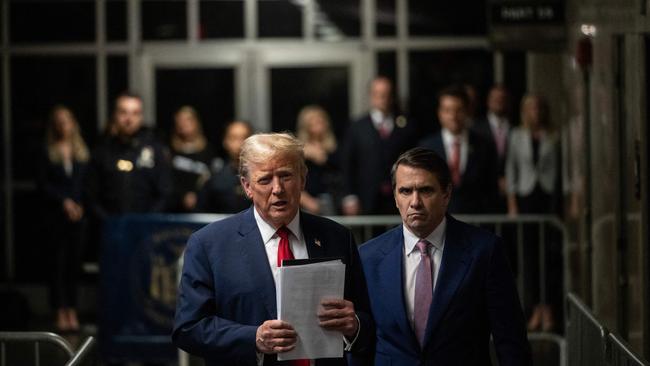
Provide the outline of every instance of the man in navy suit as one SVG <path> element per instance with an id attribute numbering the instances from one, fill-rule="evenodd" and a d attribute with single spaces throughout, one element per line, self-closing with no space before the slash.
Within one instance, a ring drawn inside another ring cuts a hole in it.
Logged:
<path id="1" fill-rule="evenodd" d="M 186 247 L 172 339 L 176 345 L 190 353 L 203 357 L 208 365 L 311 365 L 310 359 L 278 363 L 276 354 L 293 349 L 299 336 L 288 322 L 277 320 L 276 297 L 276 284 L 282 259 L 298 259 L 328 257 L 340 257 L 346 265 L 344 299 L 324 300 L 318 314 L 321 327 L 341 333 L 350 357 L 361 354 L 371 345 L 373 329 L 370 317 L 366 286 L 355 242 L 349 230 L 330 220 L 310 215 L 299 211 L 300 192 L 304 189 L 306 172 L 302 143 L 289 134 L 258 134 L 248 138 L 242 147 L 239 166 L 240 179 L 247 196 L 253 201 L 253 207 L 229 218 L 211 224 L 193 234 Z M 314 365 L 347 365 L 346 358 L 315 360 Z"/>
<path id="2" fill-rule="evenodd" d="M 450 174 L 446 164 L 434 151 L 417 147 L 401 155 L 392 168 L 392 182 L 396 205 L 399 209 L 403 224 L 368 242 L 359 249 L 366 276 L 372 312 L 376 328 L 375 365 L 490 365 L 490 335 L 493 340 L 499 365 L 531 365 L 531 359 L 522 312 L 512 274 L 509 269 L 500 238 L 486 231 L 461 222 L 446 214 L 452 191 Z"/>
<path id="3" fill-rule="evenodd" d="M 474 214 L 495 212 L 497 203 L 498 191 L 497 158 L 495 149 L 485 138 L 474 131 L 467 128 L 467 114 L 468 98 L 463 88 L 458 86 L 453 86 L 444 89 L 439 93 L 438 102 L 438 117 L 441 127 L 439 132 L 421 141 L 418 146 L 433 150 L 441 156 L 447 163 L 451 172 L 454 194 L 449 204 L 449 212 L 455 214 Z"/>
<path id="4" fill-rule="evenodd" d="M 397 113 L 394 102 L 392 82 L 386 77 L 378 76 L 371 81 L 369 90 L 370 110 L 367 114 L 352 123 L 348 129 L 342 149 L 341 162 L 344 179 L 344 198 L 342 204 L 342 210 L 345 215 L 370 214 L 396 214 L 395 207 L 391 204 L 392 196 L 390 185 L 390 168 L 392 164 L 399 155 L 413 146 L 415 125 L 404 116 Z"/>

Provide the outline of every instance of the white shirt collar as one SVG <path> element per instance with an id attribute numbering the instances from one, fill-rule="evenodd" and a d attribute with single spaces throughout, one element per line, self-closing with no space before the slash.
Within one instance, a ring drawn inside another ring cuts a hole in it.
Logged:
<path id="1" fill-rule="evenodd" d="M 444 244 L 446 227 L 446 217 L 443 217 L 443 219 L 440 223 L 428 236 L 424 238 L 420 238 L 411 232 L 406 226 L 407 225 L 402 225 L 403 229 L 405 252 L 407 255 L 413 252 L 417 243 L 420 239 L 424 239 L 430 242 L 436 249 L 441 250 L 444 248 Z"/>
<path id="2" fill-rule="evenodd" d="M 373 108 L 374 109 L 371 109 L 369 114 L 374 126 L 377 128 L 383 123 L 387 123 L 390 125 L 392 124 L 393 120 L 392 114 L 385 114 L 381 111 L 377 109 Z"/>
<path id="3" fill-rule="evenodd" d="M 465 144 L 466 143 L 468 138 L 468 134 L 467 129 L 463 130 L 460 135 L 455 135 L 445 128 L 442 128 L 441 132 L 443 140 L 444 145 L 447 146 L 451 146 L 457 137 L 458 139 L 459 137 L 461 145 Z"/>
<path id="4" fill-rule="evenodd" d="M 271 239 L 275 237 L 277 230 L 273 226 L 263 219 L 259 213 L 258 214 L 257 208 L 253 207 L 254 212 L 254 216 L 257 226 L 259 230 L 264 244 L 266 245 Z M 297 238 L 299 241 L 302 235 L 300 224 L 300 211 L 298 211 L 295 216 L 290 222 L 287 227 L 296 238 Z"/>
<path id="5" fill-rule="evenodd" d="M 487 118 L 493 130 L 494 129 L 506 127 L 510 124 L 507 118 L 498 116 L 493 112 L 489 111 L 487 114 Z"/>

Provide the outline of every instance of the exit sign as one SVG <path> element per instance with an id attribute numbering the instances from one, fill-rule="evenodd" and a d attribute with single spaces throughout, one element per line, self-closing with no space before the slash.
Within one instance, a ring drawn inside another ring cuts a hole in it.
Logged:
<path id="1" fill-rule="evenodd" d="M 530 3 L 520 2 L 502 2 L 496 3 L 494 2 L 490 4 L 490 19 L 492 25 L 529 25 L 560 24 L 564 24 L 564 4 L 556 2 L 538 2 Z"/>

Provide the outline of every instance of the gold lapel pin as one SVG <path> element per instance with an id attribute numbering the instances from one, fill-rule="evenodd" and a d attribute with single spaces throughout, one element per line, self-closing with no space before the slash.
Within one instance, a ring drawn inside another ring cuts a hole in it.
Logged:
<path id="1" fill-rule="evenodd" d="M 314 238 L 314 243 L 318 246 L 320 247 L 321 246 L 321 242 L 320 240 L 316 238 L 315 240 Z"/>

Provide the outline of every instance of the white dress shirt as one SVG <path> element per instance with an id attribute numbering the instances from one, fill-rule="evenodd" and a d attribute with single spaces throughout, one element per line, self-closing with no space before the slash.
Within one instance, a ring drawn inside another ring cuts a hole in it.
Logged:
<path id="1" fill-rule="evenodd" d="M 492 133 L 499 157 L 502 158 L 505 151 L 507 147 L 507 143 L 508 133 L 510 126 L 509 122 L 507 118 L 498 116 L 492 112 L 487 112 L 487 119 Z M 500 142 L 503 145 L 499 147 Z M 503 138 L 503 141 L 498 140 Z"/>
<path id="2" fill-rule="evenodd" d="M 459 139 L 460 145 L 460 171 L 461 177 L 465 170 L 467 163 L 469 153 L 469 149 L 468 134 L 466 129 L 459 135 L 455 135 L 445 128 L 442 128 L 441 133 L 448 165 L 453 153 L 453 146 L 456 139 Z"/>
<path id="3" fill-rule="evenodd" d="M 429 255 L 432 261 L 432 277 L 433 291 L 436 287 L 437 280 L 443 254 L 446 225 L 446 218 L 444 218 L 434 231 L 424 238 L 420 238 L 411 232 L 403 225 L 404 246 L 403 250 L 404 280 L 404 293 L 407 313 L 410 324 L 413 329 L 414 325 L 415 287 L 416 274 L 421 258 L 420 252 L 416 245 L 419 240 L 424 239 L 428 241 L 432 244 Z"/>
<path id="4" fill-rule="evenodd" d="M 370 109 L 370 117 L 376 130 L 378 131 L 383 127 L 388 134 L 392 133 L 395 123 L 392 115 L 386 115 L 378 109 Z"/>
<path id="5" fill-rule="evenodd" d="M 280 238 L 277 234 L 277 230 L 260 216 L 254 207 L 254 216 L 263 241 L 271 270 L 273 274 L 274 281 L 277 289 L 279 274 L 279 269 L 277 265 L 277 254 Z M 304 237 L 300 225 L 300 216 L 298 212 L 287 227 L 291 233 L 289 237 L 290 248 L 293 254 L 295 259 L 308 259 L 308 254 Z"/>

